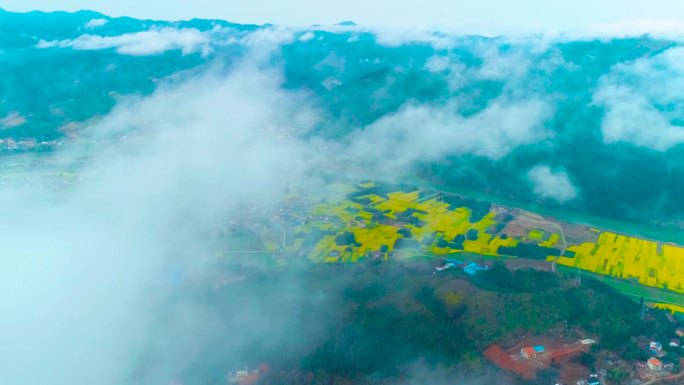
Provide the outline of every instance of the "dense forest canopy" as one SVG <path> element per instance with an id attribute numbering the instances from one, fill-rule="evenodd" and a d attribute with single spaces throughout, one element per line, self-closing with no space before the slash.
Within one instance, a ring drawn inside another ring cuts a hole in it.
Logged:
<path id="1" fill-rule="evenodd" d="M 578 358 L 589 369 L 597 351 L 608 351 L 630 359 L 645 359 L 649 356 L 632 339 L 643 334 L 655 339 L 670 336 L 672 327 L 662 314 L 654 313 L 642 321 L 639 303 L 588 277 L 582 286 L 575 285 L 573 278 L 532 270 L 510 270 L 500 262 L 490 270 L 473 277 L 457 271 L 436 275 L 430 273 L 432 262 L 422 261 L 395 264 L 361 263 L 357 265 L 316 265 L 300 270 L 276 271 L 250 267 L 240 268 L 249 278 L 241 283 L 220 288 L 184 287 L 168 298 L 169 309 L 177 309 L 175 297 L 195 302 L 214 323 L 200 326 L 195 337 L 202 349 L 194 352 L 191 361 L 180 377 L 184 384 L 219 384 L 225 381 L 225 371 L 244 364 L 254 368 L 268 362 L 269 371 L 260 381 L 265 384 L 388 384 L 420 382 L 421 373 L 430 373 L 423 380 L 437 381 L 458 378 L 464 381 L 487 379 L 488 383 L 510 384 L 514 381 L 524 384 L 543 383 L 544 372 L 535 380 L 524 380 L 500 371 L 481 354 L 490 345 L 496 343 L 517 343 L 522 335 L 545 336 L 570 342 L 589 337 L 597 338 L 601 343 L 587 355 Z M 153 327 L 150 349 L 156 355 L 144 356 L 133 379 L 144 384 L 154 378 L 155 362 L 172 362 L 185 354 L 181 351 L 165 351 L 161 357 L 158 348 L 181 322 L 162 310 Z M 308 296 L 292 294 L 301 290 L 317 294 Z M 234 271 L 234 267 L 217 265 L 218 270 Z M 232 330 L 248 331 L 237 336 Z M 241 298 L 251 298 L 246 304 Z M 239 307 L 225 305 L 241 303 Z"/>

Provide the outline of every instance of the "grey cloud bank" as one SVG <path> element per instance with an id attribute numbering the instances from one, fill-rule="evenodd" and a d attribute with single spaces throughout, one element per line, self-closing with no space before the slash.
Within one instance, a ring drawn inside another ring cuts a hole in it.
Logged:
<path id="1" fill-rule="evenodd" d="M 163 88 L 142 101 L 124 102 L 91 130 L 98 146 L 87 150 L 88 160 L 81 171 L 86 178 L 55 202 L 38 200 L 51 192 L 4 191 L 1 201 L 5 214 L 0 224 L 4 247 L 3 268 L 0 274 L 3 314 L 0 327 L 11 332 L 2 342 L 17 349 L 3 350 L 0 377 L 3 383 L 106 384 L 125 383 L 143 351 L 159 299 L 154 293 L 173 254 L 189 255 L 179 262 L 191 270 L 200 270 L 211 254 L 203 234 L 228 220 L 237 208 L 273 203 L 281 199 L 289 183 L 295 183 L 306 168 L 302 156 L 305 151 L 278 130 L 283 127 L 305 129 L 307 122 L 297 96 L 279 89 L 277 75 L 254 71 L 248 63 L 225 76 L 210 73 L 177 87 Z M 190 305 L 180 313 L 189 324 L 203 323 L 203 313 Z M 180 328 L 169 344 L 191 343 L 183 333 L 193 329 Z M 161 379 L 172 377 L 172 370 L 182 371 L 181 358 L 159 375 Z M 64 159 L 84 154 L 77 148 L 56 154 Z M 106 137 L 128 135 L 125 141 L 111 144 Z"/>

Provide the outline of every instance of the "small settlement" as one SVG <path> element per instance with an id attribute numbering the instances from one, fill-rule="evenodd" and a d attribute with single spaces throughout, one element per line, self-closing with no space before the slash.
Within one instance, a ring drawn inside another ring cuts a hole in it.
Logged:
<path id="1" fill-rule="evenodd" d="M 555 385 L 609 385 L 619 383 L 614 381 L 614 377 L 616 370 L 625 374 L 620 383 L 638 385 L 650 383 L 657 381 L 671 381 L 684 379 L 684 373 L 679 356 L 684 356 L 678 349 L 682 349 L 680 345 L 671 346 L 669 353 L 659 341 L 649 341 L 642 346 L 644 351 L 650 356 L 646 359 L 630 363 L 615 357 L 602 357 L 596 364 L 596 373 L 587 373 L 586 369 L 578 367 L 574 358 L 581 354 L 589 352 L 592 345 L 597 344 L 596 340 L 589 338 L 583 339 L 573 343 L 562 343 L 546 338 L 529 338 L 526 343 L 522 342 L 506 350 L 496 345 L 490 346 L 485 352 L 485 356 L 498 366 L 522 377 L 530 379 L 534 378 L 539 370 L 549 368 L 552 364 L 561 371 Z M 539 341 L 546 341 L 549 345 L 544 345 Z"/>

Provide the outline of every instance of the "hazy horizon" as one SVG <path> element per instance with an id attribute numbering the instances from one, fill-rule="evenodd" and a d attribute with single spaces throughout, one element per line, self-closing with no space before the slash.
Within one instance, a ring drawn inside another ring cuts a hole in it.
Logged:
<path id="1" fill-rule="evenodd" d="M 185 20 L 195 18 L 220 19 L 243 24 L 264 24 L 269 23 L 283 26 L 304 27 L 316 24 L 329 25 L 350 20 L 366 27 L 400 29 L 426 29 L 460 33 L 498 34 L 552 33 L 569 32 L 584 33 L 591 32 L 616 34 L 679 33 L 684 31 L 684 3 L 670 0 L 643 1 L 639 0 L 611 0 L 598 3 L 587 0 L 572 2 L 530 0 L 512 3 L 502 3 L 494 0 L 478 1 L 465 0 L 457 1 L 435 0 L 399 3 L 386 0 L 371 2 L 356 0 L 344 2 L 297 0 L 285 3 L 271 0 L 261 0 L 246 2 L 219 3 L 209 0 L 162 2 L 157 0 L 145 2 L 127 1 L 114 2 L 75 0 L 57 2 L 44 0 L 0 1 L 0 7 L 10 11 L 25 12 L 34 10 L 47 11 L 67 11 L 92 10 L 113 17 L 123 16 L 163 20 Z"/>

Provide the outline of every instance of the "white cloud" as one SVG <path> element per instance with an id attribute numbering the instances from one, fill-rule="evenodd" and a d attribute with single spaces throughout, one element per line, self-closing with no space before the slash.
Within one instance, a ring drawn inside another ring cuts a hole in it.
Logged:
<path id="1" fill-rule="evenodd" d="M 171 50 L 180 50 L 184 55 L 199 52 L 206 56 L 211 51 L 210 38 L 207 34 L 193 28 L 178 29 L 174 28 L 163 28 L 114 36 L 102 36 L 86 34 L 72 40 L 50 41 L 39 41 L 37 48 L 64 47 L 70 47 L 77 50 L 98 50 L 114 48 L 119 54 L 138 56 L 158 55 Z"/>
<path id="2" fill-rule="evenodd" d="M 440 73 L 445 76 L 451 91 L 455 91 L 460 89 L 466 85 L 476 77 L 475 70 L 470 68 L 453 57 L 446 55 L 434 55 L 426 61 L 425 69 L 433 73 Z"/>
<path id="3" fill-rule="evenodd" d="M 312 32 L 310 31 L 308 31 L 306 32 L 300 36 L 298 40 L 303 42 L 311 40 L 314 38 L 315 38 L 315 34 Z"/>
<path id="4" fill-rule="evenodd" d="M 605 109 L 601 127 L 604 143 L 626 142 L 660 151 L 665 151 L 684 142 L 684 127 L 680 123 L 684 117 L 684 96 L 680 93 L 684 85 L 684 49 L 676 46 L 654 57 L 639 59 L 635 61 L 615 66 L 608 75 L 601 79 L 599 87 L 593 95 L 594 103 Z"/>
<path id="5" fill-rule="evenodd" d="M 563 170 L 552 170 L 549 166 L 543 165 L 539 165 L 530 169 L 527 175 L 529 180 L 533 186 L 533 191 L 539 198 L 552 200 L 561 203 L 573 200 L 577 198 L 579 193 L 577 189 L 572 182 L 567 172 Z"/>
<path id="6" fill-rule="evenodd" d="M 657 110 L 649 99 L 636 90 L 625 87 L 608 86 L 602 88 L 595 96 L 606 108 L 601 127 L 604 141 L 606 143 L 626 142 L 660 151 L 665 151 L 679 144 L 684 143 L 684 127 L 673 125 L 664 113 Z"/>
<path id="7" fill-rule="evenodd" d="M 4 118 L 0 118 L 0 128 L 6 129 L 15 127 L 20 126 L 26 123 L 25 117 L 15 111 L 14 111 L 7 114 Z"/>
<path id="8" fill-rule="evenodd" d="M 431 31 L 423 29 L 389 28 L 375 28 L 367 31 L 374 34 L 378 43 L 390 47 L 395 47 L 410 44 L 425 44 L 430 45 L 437 50 L 446 50 L 454 47 L 457 42 L 454 36 L 444 33 Z"/>
<path id="9" fill-rule="evenodd" d="M 83 26 L 87 29 L 93 29 L 101 27 L 107 24 L 108 20 L 104 18 L 95 18 L 97 19 L 92 19 Z"/>
<path id="10" fill-rule="evenodd" d="M 450 60 L 449 56 L 441 55 L 434 55 L 428 59 L 424 68 L 431 72 L 436 73 L 442 72 L 450 70 L 452 64 L 454 60 Z"/>
<path id="11" fill-rule="evenodd" d="M 350 141 L 350 156 L 375 167 L 388 167 L 396 169 L 403 169 L 417 162 L 438 160 L 450 155 L 474 154 L 494 160 L 499 159 L 518 146 L 536 142 L 546 137 L 547 133 L 544 128 L 544 123 L 552 110 L 547 104 L 539 100 L 532 100 L 513 102 L 498 100 L 482 111 L 472 116 L 466 117 L 460 115 L 454 102 L 439 107 L 435 106 L 408 104 L 396 113 L 385 116 L 375 123 L 351 136 Z"/>
<path id="12" fill-rule="evenodd" d="M 425 66 L 426 70 L 444 75 L 448 82 L 451 91 L 456 91 L 473 81 L 490 80 L 504 82 L 507 93 L 525 97 L 526 86 L 529 81 L 529 75 L 532 68 L 543 71 L 549 71 L 556 68 L 569 66 L 556 51 L 550 50 L 548 42 L 542 37 L 526 37 L 528 38 L 505 39 L 501 38 L 484 42 L 468 42 L 464 43 L 479 62 L 467 65 L 461 62 L 455 54 L 436 54 L 429 58 Z"/>
<path id="13" fill-rule="evenodd" d="M 240 37 L 236 42 L 244 46 L 248 49 L 248 54 L 251 60 L 257 63 L 265 63 L 269 66 L 267 58 L 273 55 L 281 46 L 294 41 L 295 37 L 295 31 L 289 28 L 272 27 L 268 28 L 262 28 Z"/>
<path id="14" fill-rule="evenodd" d="M 476 49 L 476 51 L 482 60 L 482 65 L 478 68 L 477 73 L 478 78 L 494 80 L 506 80 L 510 81 L 519 80 L 527 75 L 532 64 L 530 61 L 532 54 L 526 51 L 527 42 L 522 45 L 523 48 L 517 47 L 510 47 L 504 51 L 497 44 L 487 44 Z"/>
<path id="15" fill-rule="evenodd" d="M 328 24 L 324 25 L 318 24 L 312 25 L 304 29 L 306 30 L 317 31 L 321 31 L 338 34 L 363 32 L 367 32 L 365 28 L 357 25 L 352 25 L 342 24 L 336 23 L 338 24 Z"/>

